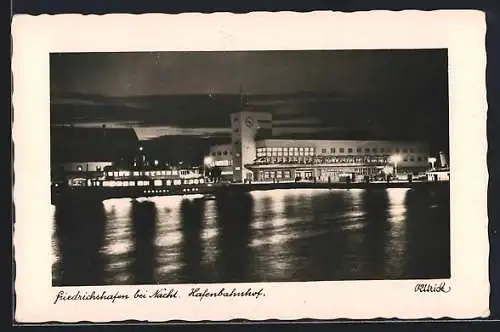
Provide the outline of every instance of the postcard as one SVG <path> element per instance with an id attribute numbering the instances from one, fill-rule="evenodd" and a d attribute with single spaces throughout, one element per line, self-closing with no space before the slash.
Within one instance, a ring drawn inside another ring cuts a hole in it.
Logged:
<path id="1" fill-rule="evenodd" d="M 485 15 L 477 10 L 427 11 L 309 12 L 183 14 L 14 16 L 12 26 L 13 48 L 13 81 L 14 201 L 15 319 L 21 323 L 140 321 L 147 322 L 248 320 L 477 318 L 489 315 L 487 180 Z"/>

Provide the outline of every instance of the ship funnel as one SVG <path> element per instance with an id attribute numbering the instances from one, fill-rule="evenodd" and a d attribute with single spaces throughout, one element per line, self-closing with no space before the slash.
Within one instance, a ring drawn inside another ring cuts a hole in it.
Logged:
<path id="1" fill-rule="evenodd" d="M 448 167 L 448 162 L 446 154 L 443 152 L 439 152 L 440 162 L 442 168 L 444 168 Z"/>

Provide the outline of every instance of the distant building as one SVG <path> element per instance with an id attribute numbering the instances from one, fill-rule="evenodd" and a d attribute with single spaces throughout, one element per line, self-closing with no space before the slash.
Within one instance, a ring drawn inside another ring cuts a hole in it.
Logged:
<path id="1" fill-rule="evenodd" d="M 111 128 L 86 128 L 64 127 L 51 127 L 51 165 L 54 172 L 74 173 L 93 172 L 102 172 L 106 166 L 110 166 L 114 164 L 128 164 L 133 160 L 137 153 L 139 145 L 139 141 L 135 132 L 133 129 Z"/>
<path id="2" fill-rule="evenodd" d="M 272 117 L 270 113 L 254 112 L 239 112 L 231 115 L 232 141 L 230 145 L 217 145 L 210 148 L 210 160 L 212 164 L 221 167 L 224 175 L 231 177 L 233 182 L 258 181 L 292 181 L 298 178 L 319 181 L 336 181 L 347 174 L 354 177 L 375 176 L 383 174 L 394 173 L 402 174 L 422 172 L 428 170 L 428 163 L 429 153 L 427 145 L 419 142 L 394 141 L 386 140 L 328 140 L 296 139 L 292 137 L 285 139 L 272 139 Z"/>

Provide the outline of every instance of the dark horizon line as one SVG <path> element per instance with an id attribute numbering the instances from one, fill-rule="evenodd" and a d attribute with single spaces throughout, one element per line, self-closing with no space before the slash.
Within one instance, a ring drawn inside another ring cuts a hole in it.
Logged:
<path id="1" fill-rule="evenodd" d="M 191 93 L 155 94 L 117 95 L 106 95 L 91 93 L 69 92 L 55 92 L 51 91 L 50 94 L 51 99 L 54 98 L 94 98 L 117 99 L 140 98 L 152 98 L 175 97 L 211 97 L 209 96 L 232 97 L 248 96 L 257 97 L 307 97 L 344 98 L 346 93 L 332 90 L 328 91 L 315 91 L 301 90 L 296 92 L 276 93 L 267 93 L 235 92 L 201 92 Z"/>

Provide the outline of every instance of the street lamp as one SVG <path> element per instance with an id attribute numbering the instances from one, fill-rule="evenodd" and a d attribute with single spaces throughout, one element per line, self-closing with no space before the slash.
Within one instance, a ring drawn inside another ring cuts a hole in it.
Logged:
<path id="1" fill-rule="evenodd" d="M 431 165 L 431 169 L 434 170 L 435 168 L 435 164 L 437 160 L 435 157 L 430 157 L 429 156 L 428 161 Z"/>
<path id="2" fill-rule="evenodd" d="M 397 176 L 397 166 L 400 161 L 401 163 L 402 158 L 401 155 L 397 154 L 396 155 L 392 155 L 389 159 L 390 162 L 394 164 L 394 171 L 396 178 Z"/>

